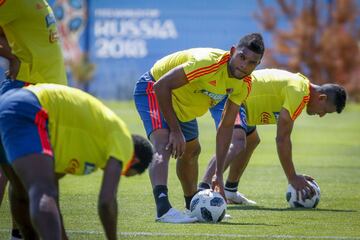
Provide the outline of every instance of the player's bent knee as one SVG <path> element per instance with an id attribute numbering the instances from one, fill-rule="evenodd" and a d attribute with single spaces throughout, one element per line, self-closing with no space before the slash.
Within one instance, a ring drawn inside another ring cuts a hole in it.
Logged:
<path id="1" fill-rule="evenodd" d="M 39 185 L 34 186 L 29 189 L 29 198 L 31 205 L 32 210 L 36 211 L 45 212 L 56 212 L 58 211 L 57 207 L 56 200 L 58 197 L 58 193 L 56 189 L 50 185 L 43 184 L 39 184 Z"/>
<path id="2" fill-rule="evenodd" d="M 246 140 L 244 139 L 236 139 L 231 142 L 230 148 L 230 152 L 234 155 L 238 155 L 243 151 L 245 150 L 246 146 Z"/>

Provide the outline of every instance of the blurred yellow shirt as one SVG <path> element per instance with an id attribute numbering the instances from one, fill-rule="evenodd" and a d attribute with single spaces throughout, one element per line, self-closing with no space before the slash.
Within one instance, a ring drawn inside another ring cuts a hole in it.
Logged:
<path id="1" fill-rule="evenodd" d="M 310 82 L 306 77 L 299 73 L 292 73 L 284 70 L 274 69 L 265 69 L 261 70 L 257 70 L 252 73 L 252 90 L 245 103 L 247 114 L 247 121 L 248 125 L 275 124 L 277 120 L 280 111 L 283 107 L 288 110 L 292 119 L 295 120 L 300 114 L 308 102 L 310 97 Z"/>
<path id="2" fill-rule="evenodd" d="M 17 79 L 23 81 L 31 83 L 54 83 L 66 85 L 67 80 L 63 57 L 59 41 L 55 18 L 49 4 L 44 0 L 2 0 L 0 4 L 0 25 L 3 30 L 11 48 L 13 54 L 17 56 L 21 63 Z"/>
<path id="3" fill-rule="evenodd" d="M 77 89 L 55 84 L 39 84 L 26 87 L 38 97 L 40 103 L 49 116 L 48 125 L 50 140 L 54 152 L 55 166 L 56 173 L 67 173 L 79 175 L 89 174 L 99 168 L 104 168 L 109 158 L 113 157 L 123 162 L 123 166 L 132 159 L 134 148 L 131 135 L 125 123 L 112 111 L 98 100 L 90 95 L 82 91 Z"/>
<path id="4" fill-rule="evenodd" d="M 190 121 L 205 114 L 209 108 L 215 105 L 228 95 L 230 100 L 236 104 L 241 105 L 251 91 L 251 77 L 246 77 L 241 80 L 229 77 L 228 68 L 228 62 L 230 58 L 229 52 L 220 49 L 206 48 L 195 48 L 177 52 L 160 59 L 152 68 L 151 73 L 156 81 L 169 71 L 176 67 L 181 65 L 183 68 L 189 83 L 172 91 L 172 104 L 178 119 L 183 122 Z"/>

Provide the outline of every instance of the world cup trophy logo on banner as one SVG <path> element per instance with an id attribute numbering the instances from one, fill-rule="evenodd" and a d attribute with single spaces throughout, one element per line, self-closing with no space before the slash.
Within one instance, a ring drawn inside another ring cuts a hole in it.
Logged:
<path id="1" fill-rule="evenodd" d="M 72 75 L 71 77 L 80 88 L 87 90 L 89 81 L 92 77 L 94 72 L 94 65 L 89 62 L 88 55 L 89 46 L 88 45 L 87 27 L 88 17 L 88 11 L 87 2 L 84 0 L 56 0 L 53 5 L 53 11 L 58 23 L 59 34 L 60 34 L 62 41 L 62 47 L 66 65 L 70 68 Z"/>

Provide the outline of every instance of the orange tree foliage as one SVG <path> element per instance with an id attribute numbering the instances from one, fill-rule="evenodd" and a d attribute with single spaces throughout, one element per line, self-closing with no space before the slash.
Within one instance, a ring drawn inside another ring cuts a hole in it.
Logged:
<path id="1" fill-rule="evenodd" d="M 262 24 L 263 28 L 272 35 L 272 48 L 267 48 L 264 61 L 266 66 L 287 69 L 293 71 L 298 71 L 305 74 L 310 78 L 312 82 L 319 84 L 328 83 L 337 83 L 346 87 L 352 99 L 360 101 L 360 9 L 358 5 L 359 1 L 351 0 L 277 0 L 276 5 L 270 6 L 266 6 L 262 0 L 258 0 L 258 10 L 255 14 L 255 18 Z"/>

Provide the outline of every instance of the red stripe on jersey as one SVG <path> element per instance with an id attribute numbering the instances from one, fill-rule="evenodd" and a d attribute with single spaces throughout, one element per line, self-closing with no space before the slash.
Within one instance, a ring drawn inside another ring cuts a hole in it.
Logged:
<path id="1" fill-rule="evenodd" d="M 230 57 L 229 53 L 225 54 L 222 59 L 218 62 L 211 65 L 205 67 L 199 68 L 185 75 L 187 76 L 188 81 L 194 80 L 196 78 L 207 74 L 215 71 L 222 65 L 228 62 L 228 61 Z"/>
<path id="2" fill-rule="evenodd" d="M 246 76 L 243 80 L 247 85 L 247 94 L 246 98 L 248 97 L 251 91 L 252 87 L 252 77 L 250 76 Z"/>
<path id="3" fill-rule="evenodd" d="M 300 104 L 295 111 L 291 117 L 292 120 L 295 120 L 301 113 L 303 109 L 309 101 L 310 97 L 311 96 L 304 96 L 301 103 Z"/>
<path id="4" fill-rule="evenodd" d="M 47 112 L 43 109 L 42 109 L 36 114 L 35 118 L 35 122 L 38 127 L 38 131 L 40 138 L 43 153 L 48 155 L 53 156 L 53 153 L 49 139 L 48 132 L 46 126 L 46 122 L 48 118 L 48 116 Z"/>

